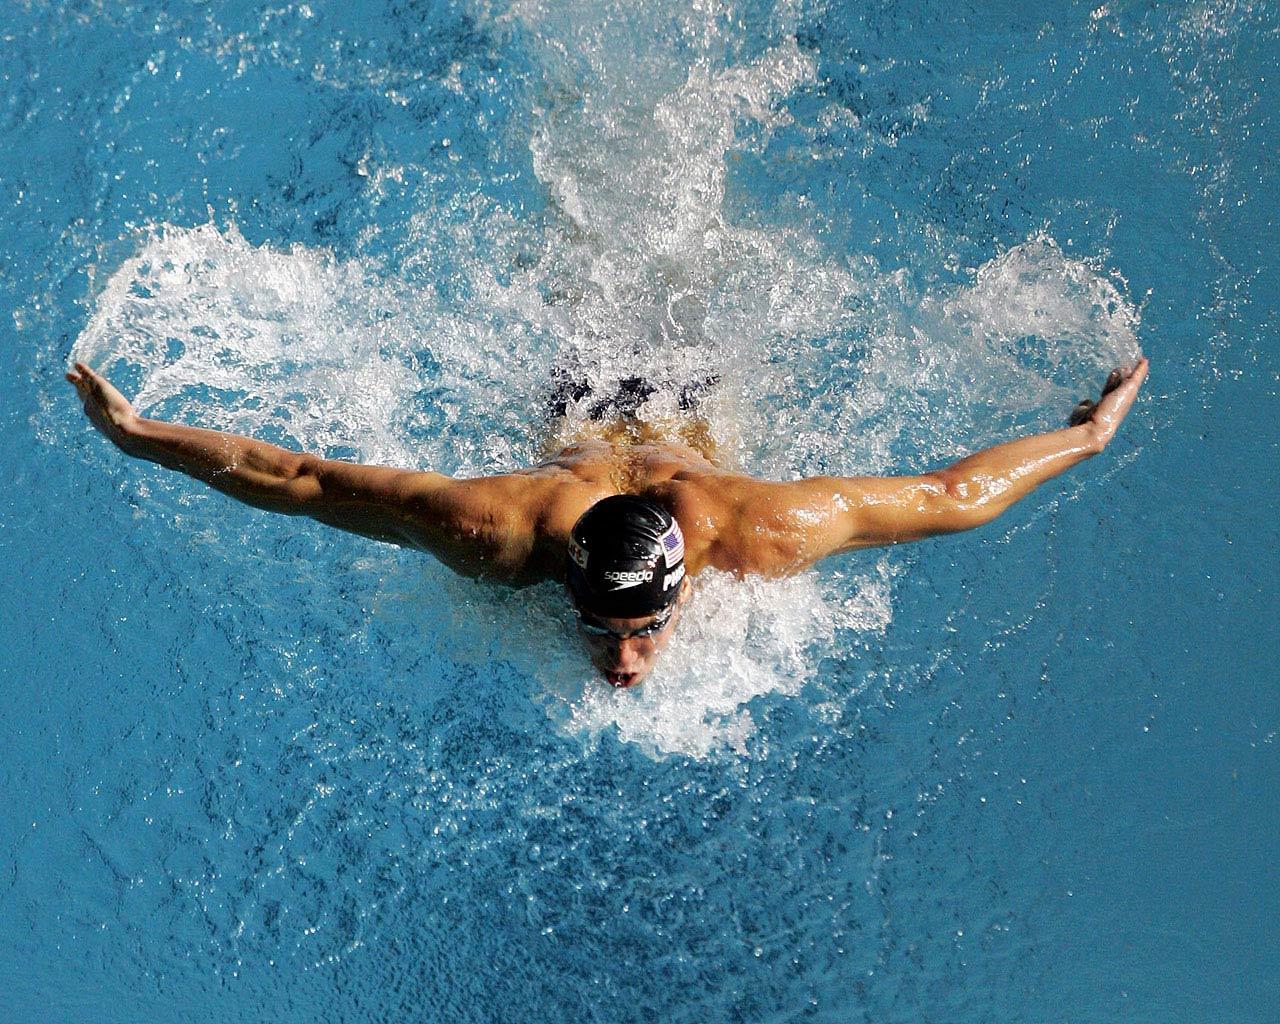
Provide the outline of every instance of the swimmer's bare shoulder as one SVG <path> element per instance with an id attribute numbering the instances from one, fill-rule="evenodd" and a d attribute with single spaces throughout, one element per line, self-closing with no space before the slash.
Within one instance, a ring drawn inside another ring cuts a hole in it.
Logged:
<path id="1" fill-rule="evenodd" d="M 460 574 L 521 586 L 561 577 L 568 539 L 573 525 L 582 512 L 609 492 L 595 483 L 584 480 L 558 466 L 551 464 L 531 469 L 472 479 L 456 479 L 426 473 L 400 504 L 404 511 L 403 534 L 411 545 L 431 553 Z"/>
<path id="2" fill-rule="evenodd" d="M 647 494 L 666 505 L 681 525 L 685 541 L 687 567 L 691 576 L 710 568 L 739 576 L 756 575 L 779 577 L 798 572 L 835 550 L 841 526 L 836 521 L 841 490 L 817 481 L 773 482 L 731 472 L 698 468 L 689 470 L 647 489 Z"/>

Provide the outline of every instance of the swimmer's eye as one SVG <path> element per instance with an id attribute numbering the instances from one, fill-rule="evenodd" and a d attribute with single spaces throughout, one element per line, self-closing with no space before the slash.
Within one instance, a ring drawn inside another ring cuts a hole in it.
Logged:
<path id="1" fill-rule="evenodd" d="M 579 627 L 583 632 L 591 636 L 606 637 L 621 641 L 633 638 L 644 638 L 652 636 L 661 631 L 670 622 L 675 609 L 674 603 L 648 624 L 630 631 L 620 632 L 590 619 L 581 610 L 574 608 Z"/>

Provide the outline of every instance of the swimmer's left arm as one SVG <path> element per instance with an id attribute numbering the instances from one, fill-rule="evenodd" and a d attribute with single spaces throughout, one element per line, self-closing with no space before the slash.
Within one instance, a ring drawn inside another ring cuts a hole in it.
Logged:
<path id="1" fill-rule="evenodd" d="M 990 522 L 1042 484 L 1105 449 L 1130 409 L 1147 374 L 1148 364 L 1144 357 L 1131 368 L 1113 370 L 1098 402 L 1086 401 L 1077 406 L 1069 427 L 1001 444 L 962 459 L 949 467 L 916 477 L 880 478 L 852 478 L 838 483 L 837 494 L 848 508 L 842 519 L 849 532 L 837 550 L 892 544 L 975 528 Z"/>
<path id="2" fill-rule="evenodd" d="M 1067 428 L 1015 440 L 971 455 L 944 469 L 916 476 L 839 478 L 822 476 L 788 483 L 749 482 L 736 487 L 730 520 L 734 525 L 710 552 L 707 564 L 737 572 L 777 576 L 795 573 L 834 553 L 861 548 L 890 545 L 975 528 L 991 521 L 1041 484 L 1103 450 L 1130 409 L 1148 369 L 1143 358 L 1131 369 L 1114 371 L 1099 401 L 1080 404 Z"/>

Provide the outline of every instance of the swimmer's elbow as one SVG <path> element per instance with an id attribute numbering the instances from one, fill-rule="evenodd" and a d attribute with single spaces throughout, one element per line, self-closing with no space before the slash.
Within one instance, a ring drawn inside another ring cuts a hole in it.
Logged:
<path id="1" fill-rule="evenodd" d="M 982 504 L 981 490 L 977 483 L 966 474 L 960 474 L 946 469 L 925 475 L 925 487 L 929 502 L 939 511 L 945 514 L 963 514 L 974 510 Z"/>
<path id="2" fill-rule="evenodd" d="M 1012 496 L 1006 501 L 1005 488 L 999 486 L 999 482 L 949 470 L 941 470 L 925 476 L 926 497 L 925 504 L 928 510 L 928 517 L 934 524 L 933 533 L 951 533 L 976 528 L 992 521 L 1012 504 Z"/>
<path id="3" fill-rule="evenodd" d="M 287 466 L 282 466 L 278 477 L 269 484 L 264 495 L 276 511 L 291 515 L 302 515 L 329 522 L 335 518 L 366 520 L 383 517 L 397 505 L 391 487 L 370 487 L 370 468 L 321 458 L 313 455 L 301 455 Z"/>
<path id="4" fill-rule="evenodd" d="M 323 506 L 324 491 L 320 481 L 314 477 L 299 477 L 284 483 L 277 489 L 279 497 L 279 511 L 293 515 L 312 515 Z"/>
<path id="5" fill-rule="evenodd" d="M 323 460 L 311 455 L 300 455 L 291 465 L 282 468 L 280 479 L 272 483 L 268 489 L 270 493 L 266 496 L 276 506 L 273 510 L 292 515 L 311 515 L 324 503 L 325 487 L 322 475 Z"/>

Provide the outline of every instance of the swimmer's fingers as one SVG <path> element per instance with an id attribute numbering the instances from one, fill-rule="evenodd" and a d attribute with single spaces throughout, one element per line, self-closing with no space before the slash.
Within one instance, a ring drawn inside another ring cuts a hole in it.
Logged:
<path id="1" fill-rule="evenodd" d="M 102 376 L 82 362 L 75 362 L 73 370 L 66 372 L 66 379 L 75 386 L 87 415 L 94 426 L 115 443 L 120 444 L 126 428 L 137 418 L 130 402 Z"/>
<path id="2" fill-rule="evenodd" d="M 68 372 L 67 377 L 76 387 L 82 398 L 92 401 L 106 411 L 119 414 L 133 414 L 132 405 L 107 379 L 82 362 L 76 362 L 74 371 Z"/>
<path id="3" fill-rule="evenodd" d="M 85 363 L 78 361 L 73 364 L 73 368 L 66 373 L 66 379 L 74 385 L 82 398 L 90 398 L 94 393 L 95 379 L 103 379 Z"/>
<path id="4" fill-rule="evenodd" d="M 66 372 L 65 376 L 67 380 L 75 386 L 78 393 L 83 399 L 88 385 L 88 381 L 83 363 L 76 363 L 73 369 Z"/>
<path id="5" fill-rule="evenodd" d="M 91 405 L 102 405 L 98 389 L 95 389 L 94 372 L 82 363 L 77 363 L 72 371 L 67 372 L 66 377 L 75 387 L 79 397 L 85 404 L 87 412 Z"/>
<path id="6" fill-rule="evenodd" d="M 1130 410 L 1147 375 L 1149 364 L 1146 358 L 1142 357 L 1127 371 L 1120 368 L 1112 371 L 1101 396 L 1088 417 L 1103 444 L 1108 442 Z"/>

